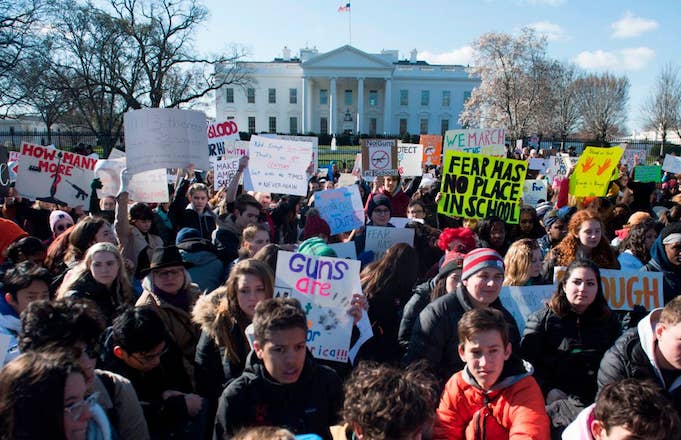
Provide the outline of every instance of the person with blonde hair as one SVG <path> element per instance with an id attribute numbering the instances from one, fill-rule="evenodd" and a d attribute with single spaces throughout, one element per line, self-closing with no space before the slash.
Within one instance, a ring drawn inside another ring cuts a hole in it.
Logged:
<path id="1" fill-rule="evenodd" d="M 540 248 L 536 240 L 527 238 L 518 240 L 511 244 L 504 258 L 505 271 L 504 286 L 522 286 L 547 284 L 541 274 L 542 266 L 542 256 Z"/>

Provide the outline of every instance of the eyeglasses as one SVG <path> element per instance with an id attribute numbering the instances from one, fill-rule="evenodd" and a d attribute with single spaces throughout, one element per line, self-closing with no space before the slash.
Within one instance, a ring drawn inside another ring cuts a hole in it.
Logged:
<path id="1" fill-rule="evenodd" d="M 166 344 L 163 349 L 159 352 L 155 353 L 144 353 L 146 354 L 138 353 L 133 353 L 129 355 L 139 362 L 144 363 L 148 363 L 153 361 L 157 358 L 161 357 L 168 352 L 168 347 Z"/>
<path id="2" fill-rule="evenodd" d="M 184 269 L 175 268 L 177 269 L 172 269 L 155 271 L 154 274 L 159 277 L 162 278 L 173 277 L 178 275 L 182 273 Z"/>
<path id="3" fill-rule="evenodd" d="M 64 412 L 70 416 L 73 421 L 77 421 L 81 418 L 86 407 L 91 410 L 93 409 L 97 402 L 99 393 L 95 392 L 89 396 L 85 399 L 74 403 L 68 406 L 64 407 Z"/>
<path id="4" fill-rule="evenodd" d="M 72 222 L 71 224 L 60 224 L 56 225 L 55 229 L 58 231 L 63 231 L 73 226 Z"/>

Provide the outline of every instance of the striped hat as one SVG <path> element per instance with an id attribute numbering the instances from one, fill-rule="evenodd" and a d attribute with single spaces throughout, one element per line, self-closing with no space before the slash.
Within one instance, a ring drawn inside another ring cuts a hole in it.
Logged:
<path id="1" fill-rule="evenodd" d="M 473 250 L 466 254 L 463 263 L 463 267 L 461 279 L 464 280 L 470 277 L 479 271 L 486 268 L 494 268 L 504 273 L 504 263 L 502 257 L 494 250 L 490 248 L 479 248 Z"/>

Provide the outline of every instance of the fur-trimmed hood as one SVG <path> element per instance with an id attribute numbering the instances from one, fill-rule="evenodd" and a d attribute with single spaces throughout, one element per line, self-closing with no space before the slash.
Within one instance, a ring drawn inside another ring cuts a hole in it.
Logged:
<path id="1" fill-rule="evenodd" d="M 214 339 L 217 337 L 218 329 L 222 326 L 226 326 L 231 327 L 234 323 L 227 313 L 218 313 L 219 304 L 225 295 L 220 291 L 214 292 L 201 296 L 196 302 L 192 311 L 192 318 L 193 322 L 199 325 L 202 331 L 206 333 Z"/>

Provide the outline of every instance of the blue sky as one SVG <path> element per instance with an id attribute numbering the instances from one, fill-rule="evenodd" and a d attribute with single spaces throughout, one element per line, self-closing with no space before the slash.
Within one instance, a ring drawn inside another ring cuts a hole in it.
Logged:
<path id="1" fill-rule="evenodd" d="M 679 64 L 681 5 L 678 0 L 619 1 L 609 0 L 449 0 L 393 1 L 375 0 L 351 0 L 352 45 L 366 52 L 376 53 L 383 49 L 398 49 L 401 58 L 408 58 L 412 48 L 419 51 L 418 58 L 434 63 L 468 64 L 471 58 L 470 43 L 485 32 L 516 33 L 522 26 L 531 26 L 548 37 L 548 56 L 563 61 L 574 62 L 586 71 L 608 71 L 629 77 L 630 85 L 628 129 L 640 131 L 642 127 L 640 107 L 649 95 L 660 68 L 668 62 Z M 283 47 L 288 46 L 297 55 L 299 48 L 316 46 L 323 53 L 348 43 L 348 14 L 336 11 L 346 2 L 339 0 L 259 0 L 245 1 L 203 0 L 212 15 L 196 36 L 196 47 L 201 51 L 215 53 L 225 50 L 232 43 L 247 48 L 249 60 L 265 61 L 281 56 Z"/>

